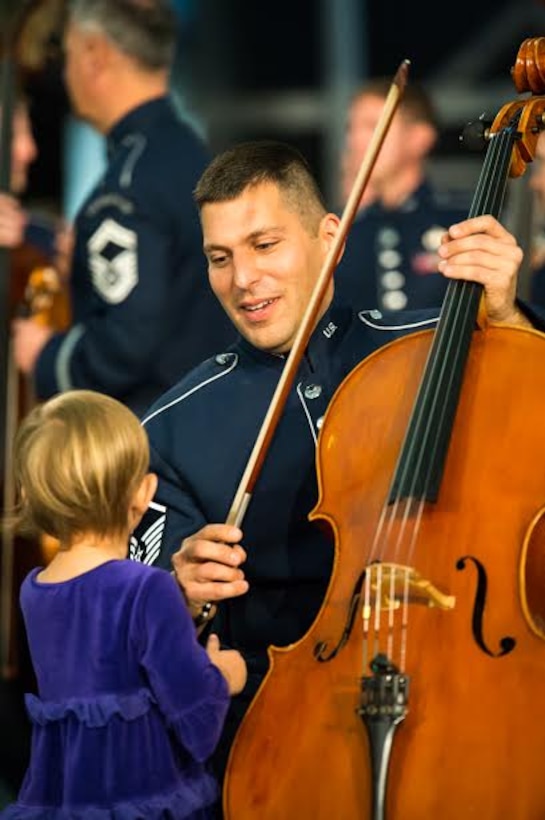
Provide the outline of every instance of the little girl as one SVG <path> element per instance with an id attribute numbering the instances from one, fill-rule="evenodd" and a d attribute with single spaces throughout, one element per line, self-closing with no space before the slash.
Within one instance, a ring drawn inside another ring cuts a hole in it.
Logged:
<path id="1" fill-rule="evenodd" d="M 178 585 L 168 572 L 125 559 L 129 535 L 141 518 L 155 490 L 156 476 L 147 472 L 149 455 L 146 435 L 135 415 L 116 400 L 91 391 L 69 391 L 34 409 L 21 424 L 14 446 L 15 473 L 21 496 L 21 520 L 24 525 L 57 538 L 61 547 L 47 567 L 32 570 L 22 584 L 20 597 L 39 695 L 27 694 L 26 702 L 33 729 L 30 763 L 17 801 L 1 813 L 2 819 L 33 820 L 148 820 L 210 817 L 219 791 L 205 764 L 218 741 L 231 694 L 241 691 L 246 681 L 244 659 L 234 650 L 220 651 L 217 636 L 212 636 L 205 650 L 198 644 L 194 626 Z"/>

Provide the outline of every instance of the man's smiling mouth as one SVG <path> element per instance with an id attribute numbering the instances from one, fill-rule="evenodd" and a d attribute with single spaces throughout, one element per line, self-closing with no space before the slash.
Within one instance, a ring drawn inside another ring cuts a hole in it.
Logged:
<path id="1" fill-rule="evenodd" d="M 270 299 L 251 305 L 246 305 L 241 308 L 245 311 L 254 312 L 262 309 L 273 303 L 276 299 Z"/>

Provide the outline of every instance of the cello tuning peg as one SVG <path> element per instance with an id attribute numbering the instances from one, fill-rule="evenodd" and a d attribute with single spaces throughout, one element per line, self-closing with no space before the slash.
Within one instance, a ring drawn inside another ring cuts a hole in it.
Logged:
<path id="1" fill-rule="evenodd" d="M 484 113 L 475 121 L 469 122 L 464 128 L 459 138 L 461 143 L 470 151 L 481 151 L 485 148 L 488 141 L 490 128 L 493 122 L 493 118 L 488 113 Z"/>

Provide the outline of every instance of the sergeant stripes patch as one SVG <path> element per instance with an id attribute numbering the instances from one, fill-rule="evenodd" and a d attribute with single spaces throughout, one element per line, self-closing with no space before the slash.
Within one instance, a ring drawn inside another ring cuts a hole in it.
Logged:
<path id="1" fill-rule="evenodd" d="M 130 560 L 134 560 L 145 564 L 151 565 L 156 562 L 160 554 L 162 541 L 166 520 L 166 507 L 155 502 L 151 502 L 139 526 L 140 533 L 138 538 L 131 534 L 129 545 L 129 556 Z"/>

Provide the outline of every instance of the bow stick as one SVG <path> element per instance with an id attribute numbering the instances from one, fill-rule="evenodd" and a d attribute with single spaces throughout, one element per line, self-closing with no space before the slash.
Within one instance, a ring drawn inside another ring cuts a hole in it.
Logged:
<path id="1" fill-rule="evenodd" d="M 354 219 L 363 193 L 407 83 L 410 61 L 404 60 L 400 65 L 391 84 L 381 115 L 345 206 L 337 232 L 316 284 L 270 404 L 227 516 L 226 523 L 237 526 L 241 525 L 268 450 L 308 342 L 316 324 L 318 313 L 349 229 Z"/>

